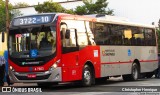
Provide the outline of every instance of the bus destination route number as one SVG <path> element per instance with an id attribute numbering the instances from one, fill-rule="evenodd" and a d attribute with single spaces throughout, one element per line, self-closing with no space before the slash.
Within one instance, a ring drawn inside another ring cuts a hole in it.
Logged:
<path id="1" fill-rule="evenodd" d="M 51 22 L 51 15 L 44 15 L 46 16 L 42 15 L 44 16 L 34 16 L 26 17 L 18 18 L 14 19 L 13 25 L 16 26 L 24 25 L 37 24 L 43 24 Z"/>

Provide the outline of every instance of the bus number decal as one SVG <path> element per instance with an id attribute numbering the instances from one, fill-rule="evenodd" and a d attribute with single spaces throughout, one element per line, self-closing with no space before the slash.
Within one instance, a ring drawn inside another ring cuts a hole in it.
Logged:
<path id="1" fill-rule="evenodd" d="M 35 24 L 36 22 L 36 18 L 23 18 L 25 19 L 20 19 L 20 25 L 29 24 Z"/>
<path id="2" fill-rule="evenodd" d="M 45 16 L 35 16 L 25 17 L 17 18 L 13 21 L 13 25 L 17 26 L 21 25 L 25 25 L 36 24 L 41 24 L 48 23 L 52 21 L 51 16 L 52 15 L 47 15 Z"/>
<path id="3" fill-rule="evenodd" d="M 20 25 L 23 25 L 23 19 L 20 19 Z"/>
<path id="4" fill-rule="evenodd" d="M 49 20 L 48 16 L 43 17 L 41 18 L 42 20 L 42 22 L 48 22 Z"/>
<path id="5" fill-rule="evenodd" d="M 37 71 L 43 71 L 44 69 L 44 67 L 35 67 L 34 70 Z"/>
<path id="6" fill-rule="evenodd" d="M 35 25 L 36 21 L 36 18 L 31 19 L 34 21 L 32 21 Z"/>

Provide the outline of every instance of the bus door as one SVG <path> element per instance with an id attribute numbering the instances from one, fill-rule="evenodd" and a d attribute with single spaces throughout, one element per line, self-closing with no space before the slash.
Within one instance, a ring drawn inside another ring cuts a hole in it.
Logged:
<path id="1" fill-rule="evenodd" d="M 62 70 L 63 69 L 62 73 L 63 71 L 62 75 L 63 73 L 62 77 L 63 76 L 62 80 L 65 81 L 70 81 L 78 79 L 80 79 L 80 77 L 78 71 L 79 71 L 78 69 L 79 63 L 78 65 L 79 55 L 79 48 L 77 44 L 77 33 L 76 29 L 66 29 L 66 31 L 63 27 L 61 31 L 61 35 L 62 51 L 62 68 L 63 66 Z"/>

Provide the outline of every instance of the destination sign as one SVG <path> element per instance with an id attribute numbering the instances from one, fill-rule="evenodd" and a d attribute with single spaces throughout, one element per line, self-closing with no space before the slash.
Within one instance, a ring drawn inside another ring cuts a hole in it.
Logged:
<path id="1" fill-rule="evenodd" d="M 37 24 L 43 24 L 48 23 L 52 21 L 52 15 L 37 15 L 35 16 L 29 16 L 25 17 L 15 18 L 13 21 L 13 26 L 19 26 L 24 25 Z"/>

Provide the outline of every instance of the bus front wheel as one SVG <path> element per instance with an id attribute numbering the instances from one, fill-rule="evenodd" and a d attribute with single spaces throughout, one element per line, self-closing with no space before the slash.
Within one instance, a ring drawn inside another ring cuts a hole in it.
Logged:
<path id="1" fill-rule="evenodd" d="M 82 78 L 82 85 L 85 86 L 91 86 L 92 82 L 92 75 L 91 68 L 87 65 L 85 65 L 83 69 L 83 71 L 82 75 L 83 73 Z"/>

